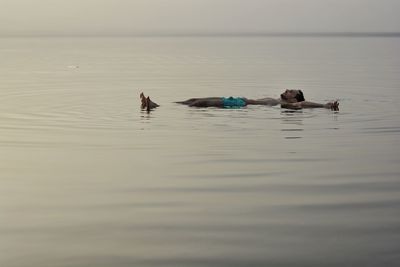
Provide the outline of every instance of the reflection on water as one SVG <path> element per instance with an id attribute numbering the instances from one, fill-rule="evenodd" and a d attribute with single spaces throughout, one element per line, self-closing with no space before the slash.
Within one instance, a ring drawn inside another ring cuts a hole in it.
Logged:
<path id="1" fill-rule="evenodd" d="M 283 109 L 281 112 L 282 118 L 282 126 L 283 126 L 281 130 L 283 135 L 285 139 L 298 139 L 302 138 L 301 134 L 303 134 L 300 132 L 304 131 L 303 125 L 303 121 L 302 116 L 305 116 L 304 115 L 303 111 L 297 111 L 287 110 Z"/>
<path id="2" fill-rule="evenodd" d="M 397 266 L 399 262 L 400 183 L 398 150 L 400 126 L 398 100 L 400 59 L 397 55 L 399 40 L 395 38 L 320 38 L 191 38 L 29 39 L 3 39 L 0 44 L 1 72 L 4 76 L 0 83 L 0 185 L 0 265 L 9 267 L 168 266 Z M 319 109 L 294 111 L 274 107 L 252 106 L 241 109 L 192 108 L 172 102 L 192 97 L 213 96 L 277 97 L 283 88 L 302 88 L 308 99 L 320 102 L 341 98 L 340 112 Z M 162 106 L 151 112 L 140 111 L 138 94 L 143 90 Z"/>

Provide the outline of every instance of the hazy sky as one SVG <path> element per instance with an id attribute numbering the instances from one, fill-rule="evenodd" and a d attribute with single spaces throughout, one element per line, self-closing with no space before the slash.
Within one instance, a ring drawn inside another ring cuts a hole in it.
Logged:
<path id="1" fill-rule="evenodd" d="M 400 32 L 400 0 L 0 0 L 0 35 L 39 34 L 101 34 L 170 33 L 273 32 Z"/>

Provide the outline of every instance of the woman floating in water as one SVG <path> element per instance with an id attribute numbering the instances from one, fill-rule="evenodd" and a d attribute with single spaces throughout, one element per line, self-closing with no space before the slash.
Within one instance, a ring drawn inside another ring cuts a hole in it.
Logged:
<path id="1" fill-rule="evenodd" d="M 281 107 L 291 109 L 314 108 L 325 108 L 330 109 L 335 111 L 339 110 L 339 105 L 338 101 L 330 102 L 323 104 L 306 101 L 305 100 L 303 92 L 300 90 L 291 89 L 286 91 L 282 93 L 279 99 L 269 98 L 253 99 L 249 99 L 242 97 L 236 97 L 238 98 L 230 97 L 215 97 L 197 98 L 193 98 L 183 101 L 175 102 L 177 103 L 184 104 L 193 107 L 207 107 L 230 108 L 239 108 L 244 107 L 248 105 L 264 105 L 273 106 L 281 104 Z M 141 101 L 141 105 L 142 109 L 149 111 L 159 106 L 159 105 L 152 101 L 151 101 L 149 97 L 145 97 L 143 93 L 140 94 Z"/>

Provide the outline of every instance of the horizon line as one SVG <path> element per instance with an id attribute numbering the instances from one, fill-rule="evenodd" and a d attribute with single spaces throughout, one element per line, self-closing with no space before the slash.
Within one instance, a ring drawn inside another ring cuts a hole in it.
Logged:
<path id="1" fill-rule="evenodd" d="M 160 32 L 122 33 L 78 33 L 54 34 L 48 33 L 26 34 L 21 33 L 15 34 L 0 34 L 0 38 L 15 37 L 89 37 L 87 38 L 94 37 L 400 37 L 400 32 L 352 32 L 347 32 L 191 32 L 176 32 L 164 33 Z"/>

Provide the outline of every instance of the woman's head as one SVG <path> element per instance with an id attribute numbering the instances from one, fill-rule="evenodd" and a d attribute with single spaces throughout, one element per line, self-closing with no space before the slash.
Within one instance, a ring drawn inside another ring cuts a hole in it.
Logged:
<path id="1" fill-rule="evenodd" d="M 281 99 L 286 101 L 289 102 L 298 102 L 305 101 L 304 95 L 302 91 L 301 90 L 293 89 L 287 89 L 286 91 L 281 94 Z"/>

